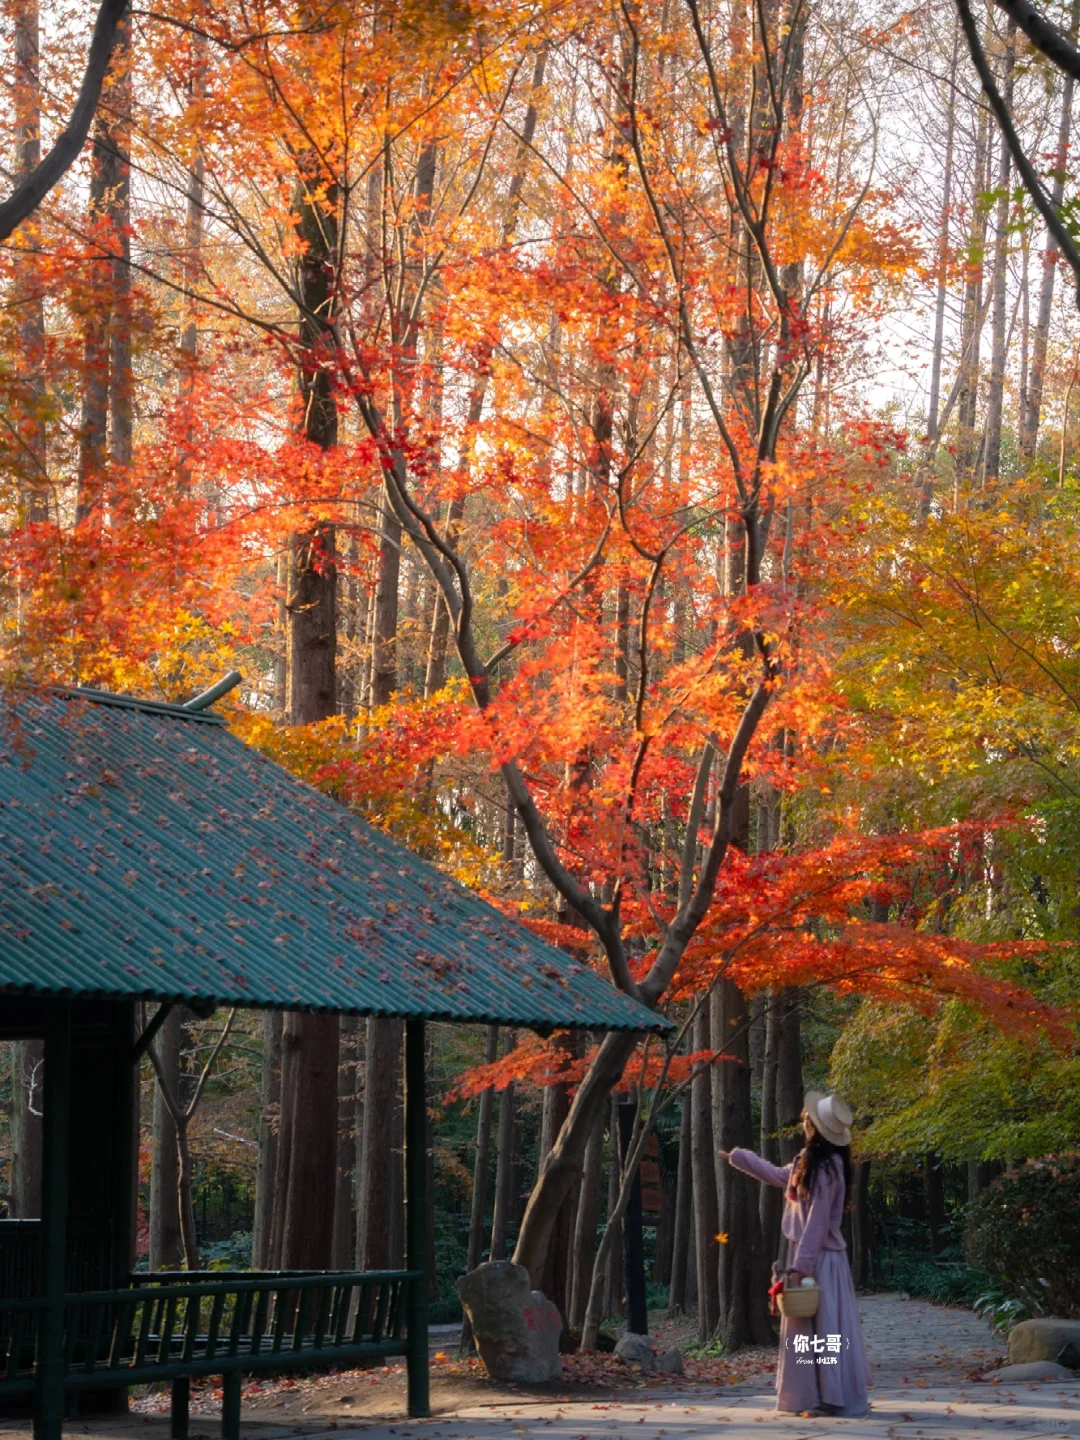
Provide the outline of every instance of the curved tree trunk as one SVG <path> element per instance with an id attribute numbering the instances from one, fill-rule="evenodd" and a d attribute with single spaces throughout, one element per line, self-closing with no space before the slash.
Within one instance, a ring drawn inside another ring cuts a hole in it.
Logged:
<path id="1" fill-rule="evenodd" d="M 528 1269 L 535 1287 L 539 1287 L 551 1234 L 561 1206 L 583 1170 L 585 1153 L 592 1130 L 604 1114 L 611 1091 L 618 1081 L 638 1041 L 635 1034 L 611 1032 L 603 1040 L 589 1070 L 576 1093 L 567 1118 L 542 1166 L 528 1201 L 513 1259 Z"/>

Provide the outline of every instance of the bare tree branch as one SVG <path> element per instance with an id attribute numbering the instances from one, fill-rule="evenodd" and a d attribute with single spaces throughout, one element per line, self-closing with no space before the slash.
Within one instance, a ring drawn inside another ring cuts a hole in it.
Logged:
<path id="1" fill-rule="evenodd" d="M 969 0 L 955 0 L 958 15 L 972 60 L 980 79 L 983 90 L 1024 186 L 1070 266 L 1077 283 L 1077 305 L 1080 309 L 1080 254 L 1069 232 L 1054 206 L 1042 182 L 1028 158 L 1019 139 L 1008 108 L 999 91 L 980 39 Z M 1011 6 L 1017 0 L 1010 0 L 1009 5 L 1002 6 L 1012 14 Z"/>
<path id="2" fill-rule="evenodd" d="M 69 121 L 48 153 L 25 179 L 0 206 L 0 241 L 4 240 L 35 211 L 48 192 L 55 186 L 77 158 L 86 139 L 98 102 L 118 30 L 127 12 L 128 0 L 102 0 L 93 31 L 82 85 Z"/>
<path id="3" fill-rule="evenodd" d="M 995 0 L 996 4 L 1015 22 L 1035 48 L 1064 73 L 1080 80 L 1080 52 L 1053 24 L 1048 21 L 1026 0 Z"/>

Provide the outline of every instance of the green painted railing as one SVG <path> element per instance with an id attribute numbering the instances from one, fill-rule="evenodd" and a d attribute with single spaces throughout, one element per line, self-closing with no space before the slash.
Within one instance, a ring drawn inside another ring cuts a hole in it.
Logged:
<path id="1" fill-rule="evenodd" d="M 173 1381 L 172 1435 L 186 1436 L 190 1378 L 201 1376 L 223 1376 L 222 1434 L 232 1440 L 239 1434 L 240 1382 L 243 1373 L 338 1366 L 365 1359 L 407 1354 L 406 1319 L 408 1288 L 422 1279 L 418 1272 L 207 1272 L 206 1279 L 179 1272 L 132 1275 L 128 1289 L 66 1295 L 64 1321 L 64 1385 L 67 1390 Z M 47 1302 L 31 1298 L 0 1301 L 0 1398 L 34 1391 L 40 1317 Z"/>

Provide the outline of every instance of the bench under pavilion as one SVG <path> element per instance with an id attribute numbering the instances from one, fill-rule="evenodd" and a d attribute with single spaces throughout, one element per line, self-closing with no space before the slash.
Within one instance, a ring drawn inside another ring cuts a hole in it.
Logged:
<path id="1" fill-rule="evenodd" d="M 222 1376 L 222 1434 L 232 1440 L 239 1434 L 242 1375 L 299 1368 L 337 1368 L 396 1355 L 407 1360 L 409 1415 L 428 1415 L 427 1131 L 423 1032 L 427 1021 L 514 1026 L 549 1034 L 558 1029 L 655 1031 L 669 1023 L 617 990 L 608 981 L 236 738 L 210 706 L 223 686 L 181 707 L 98 691 L 10 686 L 0 697 L 0 1039 L 44 1039 L 42 1214 L 38 1220 L 0 1220 L 0 1414 L 30 1411 L 36 1440 L 58 1440 L 66 1416 L 81 1408 L 125 1408 L 130 1385 L 172 1382 L 172 1434 L 186 1436 L 191 1378 Z M 179 1003 L 204 1016 L 220 1005 L 392 1017 L 404 1020 L 406 1268 L 399 1271 L 134 1272 L 138 1062 L 168 1012 Z"/>

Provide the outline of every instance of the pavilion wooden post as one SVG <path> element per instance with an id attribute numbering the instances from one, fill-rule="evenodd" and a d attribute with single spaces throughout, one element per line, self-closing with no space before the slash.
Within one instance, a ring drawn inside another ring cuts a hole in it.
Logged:
<path id="1" fill-rule="evenodd" d="M 423 1020 L 409 1018 L 406 1022 L 405 1071 L 406 1262 L 409 1270 L 419 1272 L 419 1277 L 408 1282 L 407 1331 L 408 1338 L 407 1371 L 408 1413 L 413 1419 L 430 1415 L 429 1384 L 428 1322 L 429 1265 L 427 1223 L 427 1137 L 425 1047 L 425 1025 Z"/>
<path id="2" fill-rule="evenodd" d="M 47 1307 L 41 1312 L 38 1331 L 37 1388 L 33 1426 L 34 1440 L 61 1440 L 64 1412 L 64 1307 L 66 1256 L 66 1226 L 68 1195 L 68 1143 L 70 1096 L 71 1028 L 70 1000 L 55 997 L 47 1002 L 44 1050 L 44 1082 L 41 1289 Z"/>

